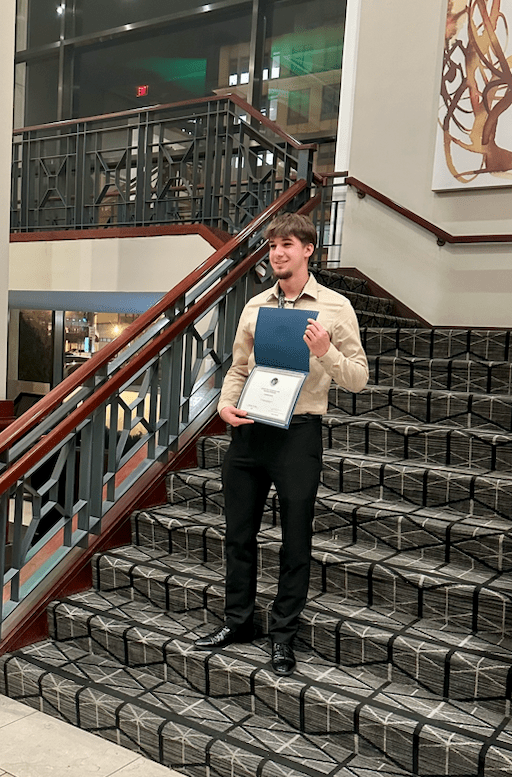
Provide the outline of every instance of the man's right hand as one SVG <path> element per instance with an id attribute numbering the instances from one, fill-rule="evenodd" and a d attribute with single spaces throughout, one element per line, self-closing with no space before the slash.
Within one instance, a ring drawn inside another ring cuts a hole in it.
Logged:
<path id="1" fill-rule="evenodd" d="M 247 418 L 247 411 L 238 409 L 234 406 L 226 406 L 219 413 L 220 417 L 228 424 L 235 427 L 245 424 L 252 424 L 255 422 L 251 419 Z"/>

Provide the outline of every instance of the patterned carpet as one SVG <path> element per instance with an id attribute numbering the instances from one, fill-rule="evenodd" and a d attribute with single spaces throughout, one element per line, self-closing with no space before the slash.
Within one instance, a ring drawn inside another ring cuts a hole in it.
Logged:
<path id="1" fill-rule="evenodd" d="M 316 506 L 310 595 L 296 642 L 297 669 L 291 677 L 277 679 L 270 669 L 267 631 L 269 607 L 276 589 L 280 539 L 277 498 L 269 493 L 259 545 L 258 636 L 253 643 L 209 652 L 195 650 L 193 641 L 221 622 L 223 609 L 224 529 L 220 466 L 230 438 L 203 438 L 198 445 L 198 468 L 174 473 L 168 480 L 168 504 L 132 515 L 133 544 L 95 557 L 93 590 L 51 604 L 48 612 L 51 639 L 0 658 L 0 692 L 196 777 L 441 777 L 509 777 L 512 772 L 512 576 L 512 411 L 510 333 L 497 331 L 428 330 L 393 317 L 391 303 L 370 297 L 361 281 L 325 271 L 322 278 L 348 294 L 358 309 L 371 369 L 371 386 L 356 396 L 333 386 L 324 422 L 324 469 Z"/>

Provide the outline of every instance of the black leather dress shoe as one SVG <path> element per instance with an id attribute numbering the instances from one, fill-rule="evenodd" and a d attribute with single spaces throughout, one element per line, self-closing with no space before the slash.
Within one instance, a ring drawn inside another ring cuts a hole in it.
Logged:
<path id="1" fill-rule="evenodd" d="M 195 641 L 195 646 L 204 649 L 211 649 L 226 646 L 233 643 L 244 643 L 251 642 L 254 637 L 254 630 L 245 628 L 243 629 L 233 629 L 226 625 L 218 628 L 210 634 Z"/>
<path id="2" fill-rule="evenodd" d="M 272 667 L 275 674 L 279 676 L 287 676 L 291 674 L 295 668 L 296 664 L 294 653 L 291 647 L 288 643 L 272 643 Z"/>

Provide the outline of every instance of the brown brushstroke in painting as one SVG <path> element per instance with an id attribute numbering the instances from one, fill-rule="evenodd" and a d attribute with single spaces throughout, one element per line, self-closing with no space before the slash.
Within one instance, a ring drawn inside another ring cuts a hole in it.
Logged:
<path id="1" fill-rule="evenodd" d="M 509 42 L 509 31 L 501 0 L 449 0 L 447 17 L 441 95 L 443 106 L 443 115 L 440 121 L 443 132 L 446 163 L 453 176 L 461 183 L 469 183 L 484 172 L 508 178 L 512 176 L 512 150 L 500 146 L 496 140 L 499 120 L 512 104 L 512 56 L 507 59 L 505 52 Z M 474 169 L 460 171 L 454 158 L 454 145 L 480 156 L 479 165 L 475 164 Z M 509 141 L 512 147 L 512 134 Z"/>

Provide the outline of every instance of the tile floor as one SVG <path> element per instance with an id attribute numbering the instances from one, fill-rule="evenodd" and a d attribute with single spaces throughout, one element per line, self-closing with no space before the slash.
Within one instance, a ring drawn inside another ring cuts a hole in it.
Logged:
<path id="1" fill-rule="evenodd" d="M 146 777 L 181 777 L 180 773 L 148 760 L 131 751 L 76 728 L 4 696 L 0 695 L 0 777 L 68 777 L 78 775 L 85 777 L 137 777 L 142 774 Z"/>

